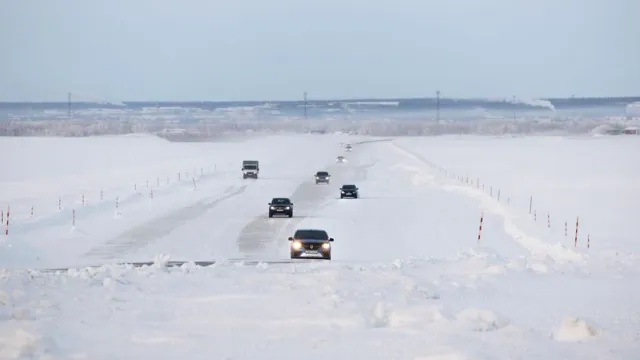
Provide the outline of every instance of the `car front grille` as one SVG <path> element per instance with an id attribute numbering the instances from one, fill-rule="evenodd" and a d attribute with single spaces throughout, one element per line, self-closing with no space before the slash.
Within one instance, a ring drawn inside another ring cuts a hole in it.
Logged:
<path id="1" fill-rule="evenodd" d="M 304 249 L 305 250 L 319 251 L 323 250 L 322 247 L 322 243 L 303 243 L 302 246 Z"/>

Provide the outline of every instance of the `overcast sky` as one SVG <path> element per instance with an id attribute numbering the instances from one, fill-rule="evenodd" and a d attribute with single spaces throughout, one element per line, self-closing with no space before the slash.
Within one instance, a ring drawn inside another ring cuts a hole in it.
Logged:
<path id="1" fill-rule="evenodd" d="M 444 97 L 546 97 L 640 95 L 640 0 L 229 0 L 0 0 L 0 101 L 65 101 L 69 91 L 79 94 L 75 99 L 146 100 L 269 100 L 301 98 L 305 89 L 311 98 L 378 97 L 433 97 L 438 88 Z"/>

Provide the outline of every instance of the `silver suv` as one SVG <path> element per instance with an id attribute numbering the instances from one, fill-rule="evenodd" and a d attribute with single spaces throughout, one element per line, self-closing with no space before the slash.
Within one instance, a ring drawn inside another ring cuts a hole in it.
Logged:
<path id="1" fill-rule="evenodd" d="M 323 183 L 327 184 L 331 183 L 330 182 L 331 175 L 326 171 L 318 171 L 315 176 L 315 184 Z"/>

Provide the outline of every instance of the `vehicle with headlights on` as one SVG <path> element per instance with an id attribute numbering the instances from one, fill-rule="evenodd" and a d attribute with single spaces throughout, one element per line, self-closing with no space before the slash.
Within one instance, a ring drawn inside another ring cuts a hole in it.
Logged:
<path id="1" fill-rule="evenodd" d="M 290 255 L 291 259 L 310 258 L 315 258 L 331 260 L 331 254 L 333 238 L 329 237 L 325 230 L 317 229 L 297 229 L 293 237 L 289 237 L 290 247 Z"/>
<path id="2" fill-rule="evenodd" d="M 315 176 L 315 184 L 324 183 L 328 184 L 330 183 L 331 175 L 326 171 L 318 171 Z"/>
<path id="3" fill-rule="evenodd" d="M 346 198 L 352 198 L 356 199 L 359 197 L 358 190 L 359 190 L 357 186 L 352 184 L 345 184 L 339 189 L 340 191 L 340 197 L 341 199 Z"/>
<path id="4" fill-rule="evenodd" d="M 268 203 L 269 207 L 269 211 L 268 213 L 270 218 L 276 215 L 285 215 L 291 218 L 293 215 L 293 204 L 289 198 L 273 198 L 270 203 Z"/>

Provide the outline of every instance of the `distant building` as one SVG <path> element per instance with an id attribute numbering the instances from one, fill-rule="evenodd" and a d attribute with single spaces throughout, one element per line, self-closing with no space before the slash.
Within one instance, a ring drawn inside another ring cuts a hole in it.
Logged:
<path id="1" fill-rule="evenodd" d="M 187 133 L 187 131 L 186 129 L 178 128 L 164 128 L 161 133 L 164 134 L 176 135 L 177 134 L 183 134 Z"/>
<path id="2" fill-rule="evenodd" d="M 623 129 L 618 128 L 616 127 L 617 128 L 612 128 L 604 129 L 604 133 L 608 135 L 619 135 L 623 134 Z"/>
<path id="3" fill-rule="evenodd" d="M 592 133 L 596 134 L 615 135 L 639 135 L 639 128 L 635 126 L 624 126 L 620 124 L 604 124 L 606 125 L 601 125 L 592 130 Z"/>

